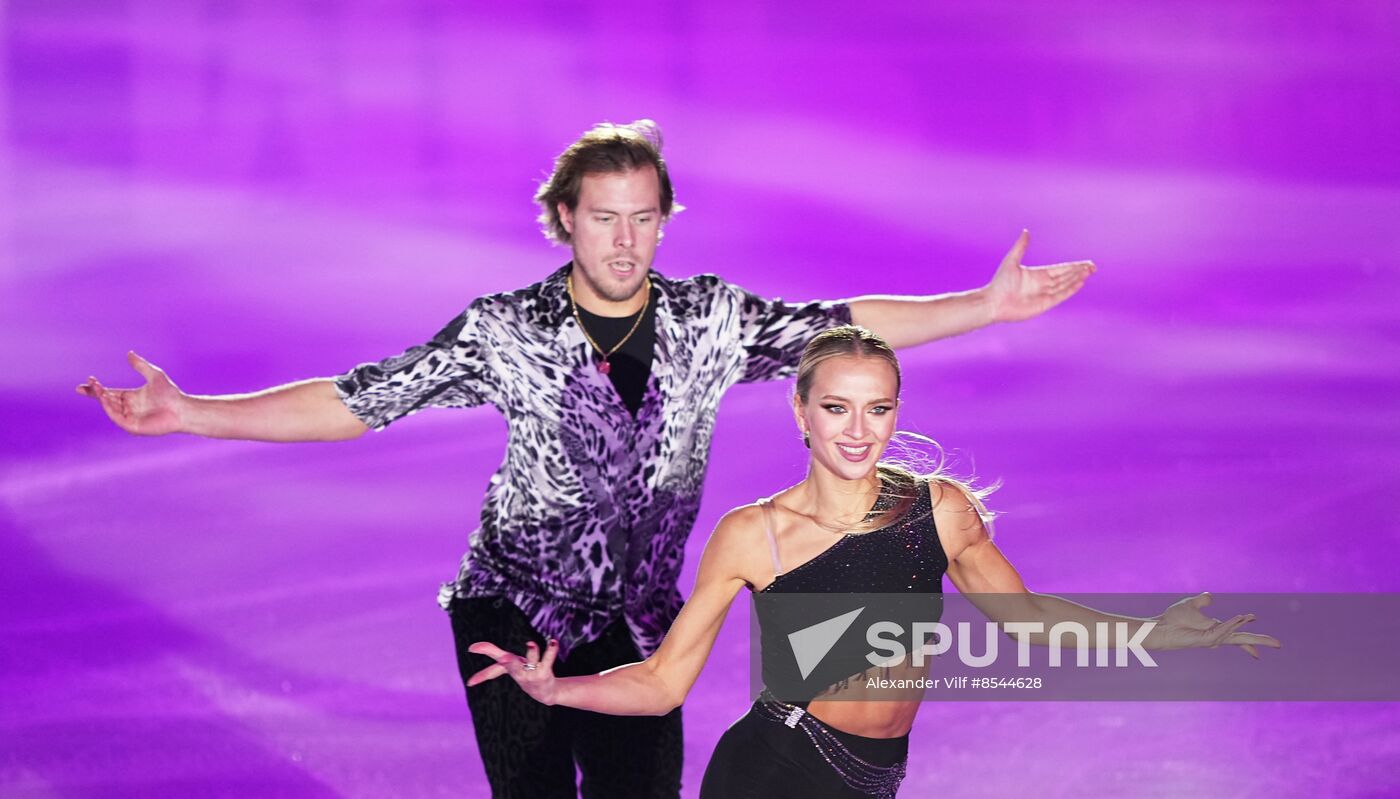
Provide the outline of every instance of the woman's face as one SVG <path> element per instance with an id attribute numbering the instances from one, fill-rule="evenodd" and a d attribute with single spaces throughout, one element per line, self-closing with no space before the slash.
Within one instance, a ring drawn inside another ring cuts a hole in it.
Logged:
<path id="1" fill-rule="evenodd" d="M 795 399 L 794 408 L 800 429 L 810 434 L 811 456 L 814 461 L 843 479 L 861 479 L 871 474 L 896 428 L 898 380 L 894 369 L 884 358 L 875 357 L 838 356 L 821 362 L 815 369 L 807 402 Z"/>

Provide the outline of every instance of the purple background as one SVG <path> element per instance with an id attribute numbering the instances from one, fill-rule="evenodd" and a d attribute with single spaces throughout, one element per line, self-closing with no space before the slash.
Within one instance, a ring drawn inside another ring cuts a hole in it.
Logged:
<path id="1" fill-rule="evenodd" d="M 476 295 L 532 283 L 568 258 L 539 237 L 529 196 L 560 148 L 594 121 L 653 117 L 663 126 L 683 212 L 670 226 L 656 265 L 671 276 L 713 271 L 760 293 L 796 299 L 956 290 L 981 284 L 1022 226 L 1033 230 L 1030 264 L 1093 257 L 1101 269 L 1078 298 L 1045 318 L 907 352 L 904 426 L 940 439 L 983 479 L 1002 479 L 1000 543 L 1037 591 L 1399 591 L 1396 518 L 1400 459 L 1400 5 L 1377 1 L 1340 4 L 1085 2 L 763 6 L 733 3 L 546 4 L 231 2 L 13 0 L 0 5 L 0 303 L 3 320 L 3 471 L 0 475 L 0 792 L 7 796 L 460 796 L 486 793 L 436 585 L 453 574 L 505 436 L 492 410 L 426 413 L 355 443 L 294 446 L 123 436 L 71 388 L 89 374 L 132 385 L 122 353 L 135 347 L 194 393 L 236 392 L 338 371 L 425 339 Z M 966 704 L 926 706 L 915 728 L 907 796 L 1371 796 L 1390 792 L 1400 765 L 1400 712 L 1394 704 Z M 707 493 L 689 563 L 721 512 L 799 479 L 804 461 L 779 384 L 736 388 L 721 411 Z M 693 796 L 714 741 L 747 704 L 746 609 L 737 609 L 687 707 L 686 795 Z"/>

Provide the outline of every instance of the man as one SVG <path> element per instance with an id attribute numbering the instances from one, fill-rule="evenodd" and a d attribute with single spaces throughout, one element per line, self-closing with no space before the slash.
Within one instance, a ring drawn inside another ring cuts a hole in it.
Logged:
<path id="1" fill-rule="evenodd" d="M 991 324 L 1033 317 L 1075 293 L 1095 267 L 1087 261 L 1030 269 L 1020 264 L 1028 239 L 1023 232 L 985 289 L 931 297 L 872 297 L 797 305 L 761 299 L 710 274 L 677 281 L 650 271 L 663 225 L 678 208 L 654 124 L 644 121 L 625 126 L 599 125 L 565 149 L 537 196 L 547 237 L 572 248 L 572 262 L 539 283 L 513 292 L 479 298 L 428 342 L 378 363 L 360 365 L 340 377 L 308 380 L 248 395 L 203 397 L 185 394 L 160 370 L 133 353 L 128 357 L 147 385 L 134 390 L 110 390 L 91 378 L 77 390 L 98 400 L 115 423 L 134 434 L 183 432 L 212 437 L 277 441 L 348 440 L 427 406 L 472 407 L 490 402 L 505 414 L 510 428 L 507 456 L 488 487 L 480 521 L 455 581 L 444 586 L 439 599 L 451 615 L 463 680 L 491 662 L 465 650 L 473 641 L 490 640 L 517 652 L 559 641 L 558 675 L 589 674 L 639 659 L 655 650 L 681 605 L 677 584 L 684 547 L 698 510 L 715 414 L 722 393 L 734 383 L 790 376 L 808 338 L 825 329 L 853 321 L 877 331 L 895 346 L 910 346 Z M 509 681 L 494 681 L 466 690 L 482 757 L 495 797 L 574 796 L 576 764 L 584 797 L 676 796 L 679 792 L 682 747 L 680 711 L 661 718 L 618 718 L 538 705 Z"/>

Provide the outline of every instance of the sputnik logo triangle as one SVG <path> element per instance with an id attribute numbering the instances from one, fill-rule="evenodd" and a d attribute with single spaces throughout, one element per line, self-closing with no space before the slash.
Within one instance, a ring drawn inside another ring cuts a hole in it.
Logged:
<path id="1" fill-rule="evenodd" d="M 837 642 L 865 608 L 861 607 L 843 614 L 807 627 L 789 634 L 788 638 L 796 659 L 802 679 L 806 679 Z"/>

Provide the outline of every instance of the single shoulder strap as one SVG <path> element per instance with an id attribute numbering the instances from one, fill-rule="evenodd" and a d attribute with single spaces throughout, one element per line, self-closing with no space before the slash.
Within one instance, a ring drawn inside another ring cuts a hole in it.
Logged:
<path id="1" fill-rule="evenodd" d="M 775 577 L 782 575 L 783 571 L 780 559 L 774 530 L 772 497 L 758 501 L 764 512 L 765 529 L 770 551 Z"/>

